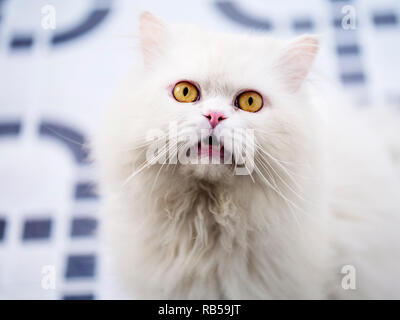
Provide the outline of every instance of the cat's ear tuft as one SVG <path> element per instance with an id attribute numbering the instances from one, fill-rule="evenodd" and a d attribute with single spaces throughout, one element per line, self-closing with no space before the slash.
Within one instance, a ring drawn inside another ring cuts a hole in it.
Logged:
<path id="1" fill-rule="evenodd" d="M 139 26 L 140 36 L 140 40 L 144 62 L 145 65 L 150 65 L 156 57 L 162 53 L 162 51 L 165 39 L 166 27 L 163 21 L 154 15 L 149 12 L 143 12 L 140 16 L 140 22 Z"/>
<path id="2" fill-rule="evenodd" d="M 309 72 L 311 68 L 319 48 L 319 37 L 314 35 L 304 35 L 296 38 L 288 43 L 288 44 L 284 49 L 279 59 L 278 65 L 279 71 L 289 90 L 294 91 L 298 90 Z"/>

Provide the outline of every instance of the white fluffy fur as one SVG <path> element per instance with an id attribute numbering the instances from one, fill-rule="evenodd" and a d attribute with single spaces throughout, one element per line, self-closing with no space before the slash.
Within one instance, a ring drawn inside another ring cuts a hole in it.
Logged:
<path id="1" fill-rule="evenodd" d="M 95 141 L 94 155 L 101 167 L 101 187 L 105 198 L 106 230 L 110 238 L 117 267 L 116 272 L 134 298 L 248 299 L 326 298 L 400 298 L 399 251 L 400 175 L 389 148 L 400 149 L 399 117 L 391 116 L 392 130 L 381 128 L 366 115 L 369 111 L 355 111 L 337 98 L 324 98 L 304 79 L 316 53 L 317 40 L 309 35 L 289 42 L 258 36 L 218 34 L 190 26 L 165 25 L 148 13 L 141 17 L 141 33 L 145 64 L 132 70 L 116 98 L 110 106 L 104 125 Z M 128 179 L 145 161 L 145 136 L 149 129 L 161 128 L 167 133 L 169 122 L 177 120 L 181 128 L 197 131 L 208 126 L 208 121 L 200 114 L 211 109 L 224 111 L 229 116 L 218 127 L 255 129 L 256 140 L 269 155 L 258 149 L 256 156 L 257 171 L 245 176 L 232 175 L 232 167 L 224 165 L 152 165 Z M 250 113 L 233 109 L 232 102 L 236 93 L 242 89 L 254 89 L 263 94 L 268 103 L 260 112 Z M 194 104 L 181 104 L 171 97 L 169 86 L 182 79 L 194 81 L 201 89 L 201 100 Z M 343 290 L 341 268 L 348 263 L 356 268 L 357 290 Z"/>

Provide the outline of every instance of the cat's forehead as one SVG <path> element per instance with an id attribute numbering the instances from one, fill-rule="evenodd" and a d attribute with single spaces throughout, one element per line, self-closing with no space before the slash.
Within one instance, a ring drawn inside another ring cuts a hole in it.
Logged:
<path id="1" fill-rule="evenodd" d="M 234 63 L 247 63 L 249 59 L 254 59 L 261 58 L 266 61 L 276 53 L 281 46 L 282 42 L 269 37 L 249 34 L 232 34 L 213 32 L 207 31 L 193 27 L 189 27 L 173 34 L 170 39 L 170 48 L 174 55 L 179 58 L 184 60 L 188 60 L 192 59 L 198 62 L 203 62 L 216 63 L 226 65 Z"/>
<path id="2" fill-rule="evenodd" d="M 254 86 L 259 83 L 261 76 L 268 74 L 268 68 L 276 58 L 277 53 L 280 47 L 280 43 L 273 39 L 266 37 L 247 35 L 240 35 L 223 34 L 188 28 L 179 33 L 175 33 L 170 45 L 169 53 L 167 58 L 172 74 L 185 80 L 193 80 L 201 83 L 203 90 L 225 92 L 229 94 L 237 90 L 239 87 Z"/>

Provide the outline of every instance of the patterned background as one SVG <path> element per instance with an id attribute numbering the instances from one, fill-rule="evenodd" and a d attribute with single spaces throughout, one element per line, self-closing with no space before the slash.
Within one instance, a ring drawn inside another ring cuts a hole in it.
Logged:
<path id="1" fill-rule="evenodd" d="M 100 236 L 96 231 L 101 221 L 98 211 L 98 197 L 93 191 L 95 168 L 89 165 L 86 152 L 82 145 L 95 127 L 104 105 L 112 94 L 119 80 L 138 57 L 134 40 L 123 36 L 136 30 L 139 12 L 149 10 L 168 21 L 196 23 L 215 30 L 244 32 L 251 30 L 262 33 L 288 37 L 303 33 L 321 33 L 324 39 L 319 60 L 327 74 L 340 81 L 358 105 L 392 103 L 400 105 L 400 1 L 290 0 L 256 0 L 244 1 L 212 0 L 198 1 L 170 0 L 166 1 L 100 0 L 0 0 L 0 298 L 47 299 L 93 299 L 118 297 L 120 289 L 110 280 L 114 275 L 104 267 L 106 258 Z M 44 5 L 53 5 L 56 10 L 56 29 L 44 30 L 40 23 L 44 15 L 41 11 Z M 342 7 L 351 4 L 356 10 L 356 27 L 353 31 L 342 28 Z M 42 287 L 43 276 L 49 275 L 45 266 L 55 267 L 56 288 L 47 290 Z"/>

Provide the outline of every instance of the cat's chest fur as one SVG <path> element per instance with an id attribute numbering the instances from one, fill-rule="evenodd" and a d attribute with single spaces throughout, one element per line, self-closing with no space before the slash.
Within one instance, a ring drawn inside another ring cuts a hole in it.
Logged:
<path id="1" fill-rule="evenodd" d="M 282 199 L 273 195 L 266 197 L 265 192 L 247 184 L 239 178 L 231 187 L 221 186 L 202 181 L 191 184 L 176 184 L 170 179 L 159 182 L 161 193 L 157 194 L 158 190 L 153 190 L 153 197 L 137 193 L 129 207 L 125 208 L 127 216 L 140 218 L 121 225 L 118 233 L 122 242 L 127 240 L 123 235 L 129 235 L 131 245 L 129 249 L 121 252 L 123 261 L 118 264 L 128 267 L 125 271 L 132 278 L 131 283 L 139 297 L 176 298 L 250 298 L 321 297 L 321 288 L 315 278 L 324 272 L 322 251 L 317 248 L 324 241 L 321 237 L 316 245 L 310 245 L 310 238 L 303 235 L 311 235 L 312 223 L 306 224 L 295 220 L 290 216 L 296 212 L 288 212 L 282 204 Z M 142 187 L 147 185 L 142 181 Z"/>

